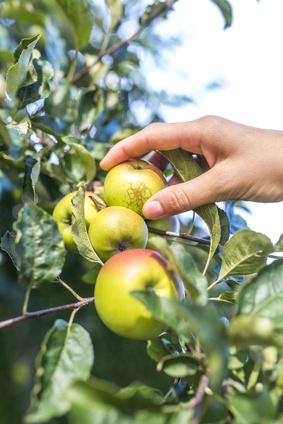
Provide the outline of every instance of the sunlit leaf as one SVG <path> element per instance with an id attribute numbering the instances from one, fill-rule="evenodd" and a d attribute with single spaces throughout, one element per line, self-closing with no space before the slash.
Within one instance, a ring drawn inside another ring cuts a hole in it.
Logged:
<path id="1" fill-rule="evenodd" d="M 87 150 L 81 143 L 80 145 L 80 141 L 74 137 L 70 136 L 72 137 L 64 137 L 62 138 L 65 143 L 74 150 L 76 154 L 79 158 L 81 161 L 84 168 L 85 175 L 86 179 L 86 182 L 90 183 L 95 176 L 96 172 L 96 166 L 95 161 L 91 155 Z"/>
<path id="2" fill-rule="evenodd" d="M 84 215 L 84 195 L 85 197 L 84 190 L 80 187 L 76 195 L 72 199 L 72 212 L 75 218 L 75 222 L 72 227 L 72 233 L 73 237 L 78 249 L 79 253 L 86 259 L 91 262 L 97 262 L 103 265 L 103 263 L 97 255 L 94 250 L 90 242 L 86 226 Z"/>
<path id="3" fill-rule="evenodd" d="M 32 2 L 24 2 L 16 0 L 10 0 L 2 3 L 0 11 L 0 16 L 3 18 L 12 18 L 18 20 L 16 21 L 24 22 L 28 24 L 35 24 L 44 27 L 46 23 L 48 18 L 46 14 L 39 10 L 35 8 Z"/>
<path id="4" fill-rule="evenodd" d="M 282 234 L 276 244 L 274 245 L 275 251 L 283 251 L 283 234 Z"/>
<path id="5" fill-rule="evenodd" d="M 76 50 L 78 50 L 88 42 L 91 32 L 93 19 L 90 11 L 89 6 L 86 0 L 55 0 L 61 7 L 71 26 L 76 46 Z"/>
<path id="6" fill-rule="evenodd" d="M 14 229 L 17 234 L 15 242 L 16 246 L 16 251 L 18 256 L 19 276 L 19 280 L 24 286 L 29 287 L 36 288 L 45 283 L 50 282 L 56 278 L 60 273 L 64 264 L 65 258 L 65 250 L 62 236 L 57 227 L 56 220 L 42 209 L 32 204 L 27 204 L 21 209 L 18 219 L 14 225 Z"/>
<path id="7" fill-rule="evenodd" d="M 7 73 L 6 80 L 6 91 L 10 99 L 14 100 L 17 92 L 20 88 L 24 85 L 33 49 L 34 49 L 40 37 L 40 34 L 30 38 L 22 40 L 16 50 L 14 54 L 16 63 L 10 67 Z"/>
<path id="8" fill-rule="evenodd" d="M 58 319 L 46 335 L 36 360 L 36 373 L 34 387 L 31 397 L 31 405 L 25 417 L 25 423 L 35 423 L 47 421 L 54 417 L 64 415 L 70 407 L 69 403 L 63 396 L 64 391 L 76 381 L 81 380 L 86 380 L 89 376 L 91 368 L 93 364 L 94 356 L 92 344 L 90 337 L 86 330 L 77 324 L 73 324 L 69 327 L 67 322 Z"/>
<path id="9" fill-rule="evenodd" d="M 124 6 L 122 0 L 106 0 L 106 3 L 109 9 L 111 16 L 111 23 L 109 29 L 109 33 L 114 29 L 117 23 L 122 15 Z"/>
<path id="10" fill-rule="evenodd" d="M 222 266 L 219 277 L 219 280 L 223 278 L 227 275 L 246 275 L 256 272 L 265 265 L 267 254 L 273 251 L 273 246 L 269 238 L 262 234 L 247 230 L 241 230 L 236 232 L 226 244 L 223 249 L 222 256 Z"/>
<path id="11" fill-rule="evenodd" d="M 0 52 L 0 60 L 4 61 L 11 64 L 14 63 L 15 59 L 13 53 L 8 50 L 5 50 L 1 49 Z"/>
<path id="12" fill-rule="evenodd" d="M 283 259 L 280 259 L 263 268 L 256 276 L 252 278 L 241 287 L 238 297 L 238 306 L 237 315 L 249 315 L 249 317 L 257 317 L 270 319 L 276 329 L 283 330 L 283 263 Z"/>
<path id="13" fill-rule="evenodd" d="M 229 342 L 232 346 L 243 347 L 248 347 L 252 345 L 268 345 L 283 346 L 283 339 L 276 329 L 272 322 L 270 318 L 255 317 L 243 314 L 237 316 L 231 321 L 227 331 L 228 331 Z"/>
<path id="14" fill-rule="evenodd" d="M 229 2 L 226 0 L 210 0 L 218 7 L 222 14 L 225 22 L 225 24 L 224 28 L 231 26 L 232 22 L 232 8 L 230 2 Z"/>

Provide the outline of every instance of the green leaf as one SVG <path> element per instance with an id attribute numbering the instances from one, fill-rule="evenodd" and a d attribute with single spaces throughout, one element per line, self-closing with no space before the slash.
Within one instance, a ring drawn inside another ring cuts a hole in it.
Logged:
<path id="1" fill-rule="evenodd" d="M 142 26 L 147 25 L 150 20 L 154 18 L 157 14 L 158 16 L 164 9 L 164 13 L 165 15 L 167 10 L 167 13 L 169 8 L 166 8 L 164 2 L 160 0 L 156 0 L 146 7 L 146 9 L 142 16 L 140 17 L 139 22 Z M 169 7 L 169 3 L 175 2 L 171 0 L 171 2 L 167 2 L 167 3 Z"/>
<path id="2" fill-rule="evenodd" d="M 260 272 L 241 287 L 238 297 L 238 306 L 237 315 L 245 314 L 255 318 L 267 318 L 271 320 L 275 328 L 282 331 L 283 327 L 283 258 L 282 258 L 263 268 Z"/>
<path id="3" fill-rule="evenodd" d="M 282 253 L 283 249 L 283 234 L 282 234 L 279 239 L 274 246 L 275 251 L 281 251 Z"/>
<path id="4" fill-rule="evenodd" d="M 222 256 L 222 266 L 218 280 L 220 280 L 228 275 L 248 275 L 259 271 L 266 263 L 266 256 L 273 251 L 273 246 L 269 238 L 262 234 L 249 230 L 241 230 L 236 232 L 226 244 L 223 249 Z"/>
<path id="5" fill-rule="evenodd" d="M 108 32 L 110 34 L 115 27 L 123 13 L 123 7 L 124 9 L 123 2 L 120 0 L 106 0 L 106 3 L 110 12 L 111 16 L 111 22 Z"/>
<path id="6" fill-rule="evenodd" d="M 19 276 L 19 281 L 26 287 L 36 288 L 45 283 L 50 282 L 56 278 L 62 270 L 65 259 L 65 250 L 62 236 L 53 217 L 40 208 L 32 204 L 27 204 L 20 210 L 18 219 L 13 226 L 17 234 L 15 242 L 16 246 L 16 252 L 18 256 Z"/>
<path id="7" fill-rule="evenodd" d="M 35 199 L 35 187 L 38 180 L 40 174 L 41 164 L 40 158 L 34 156 L 28 155 L 24 158 L 25 167 L 25 171 L 23 187 L 23 192 L 26 197 L 32 201 L 36 200 Z"/>
<path id="8" fill-rule="evenodd" d="M 179 356 L 186 351 L 180 344 L 179 336 L 178 338 L 174 333 L 172 334 L 167 332 L 153 339 L 148 340 L 147 345 L 147 352 L 150 357 L 158 363 L 164 356 L 172 355 L 170 356 Z"/>
<path id="9" fill-rule="evenodd" d="M 40 37 L 40 34 L 35 36 L 28 39 L 23 39 L 15 51 L 14 55 L 16 62 L 13 66 L 11 66 L 7 72 L 6 79 L 6 91 L 10 99 L 14 100 L 16 95 L 18 91 L 25 83 L 26 78 L 32 52 Z"/>
<path id="10" fill-rule="evenodd" d="M 8 50 L 5 50 L 1 49 L 0 52 L 0 60 L 4 61 L 8 63 L 14 63 L 15 59 L 13 53 Z"/>
<path id="11" fill-rule="evenodd" d="M 91 155 L 86 149 L 85 147 L 78 143 L 81 141 L 71 136 L 67 136 L 62 138 L 62 139 L 70 148 L 74 150 L 76 154 L 80 159 L 84 168 L 87 183 L 90 183 L 95 176 L 96 174 L 96 166 L 95 161 Z"/>
<path id="12" fill-rule="evenodd" d="M 36 9 L 32 2 L 20 2 L 17 0 L 11 0 L 2 3 L 0 11 L 0 16 L 3 18 L 10 18 L 14 19 L 19 22 L 24 22 L 28 24 L 35 24 L 43 27 L 44 28 L 46 24 L 48 19 L 48 15 L 42 11 Z"/>
<path id="13" fill-rule="evenodd" d="M 230 3 L 226 0 L 212 0 L 212 1 L 220 10 L 222 14 L 225 21 L 225 25 L 224 28 L 231 26 L 232 22 L 232 8 Z"/>
<path id="14" fill-rule="evenodd" d="M 29 84 L 19 89 L 17 97 L 20 99 L 22 108 L 31 103 L 36 101 L 40 99 L 47 98 L 50 93 L 50 89 L 49 82 L 53 76 L 54 72 L 52 66 L 48 61 L 38 60 L 33 61 L 34 70 L 36 77 L 35 81 L 33 83 Z"/>
<path id="15" fill-rule="evenodd" d="M 207 204 L 194 209 L 194 210 L 204 221 L 208 227 L 211 236 L 209 256 L 208 257 L 204 272 L 205 273 L 211 259 L 216 252 L 220 244 L 223 246 L 229 238 L 229 230 L 227 231 L 229 224 L 228 218 L 224 211 L 222 211 L 214 204 Z M 193 157 L 191 153 L 179 148 L 171 151 L 159 151 L 172 165 L 178 178 L 183 182 L 188 181 L 199 176 L 202 172 L 201 169 Z"/>
<path id="16" fill-rule="evenodd" d="M 163 397 L 159 391 L 150 387 L 137 383 L 123 389 L 121 389 L 112 383 L 92 377 L 88 382 L 78 382 L 68 389 L 65 394 L 68 401 L 72 403 L 72 410 L 70 415 L 70 419 L 71 424 L 130 424 L 134 422 L 141 424 L 166 424 L 168 419 L 166 414 L 159 414 L 161 407 Z"/>
<path id="17" fill-rule="evenodd" d="M 63 415 L 69 410 L 70 404 L 63 396 L 64 391 L 76 381 L 87 380 L 89 376 L 93 364 L 94 356 L 92 344 L 90 337 L 87 331 L 77 324 L 68 325 L 68 323 L 62 320 L 57 320 L 54 325 L 46 335 L 36 360 L 36 372 L 34 388 L 31 397 L 31 405 L 25 417 L 25 423 L 36 423 L 49 420 L 54 417 Z"/>
<path id="18" fill-rule="evenodd" d="M 4 143 L 5 144 L 10 148 L 12 145 L 12 140 L 11 140 L 9 132 L 6 126 L 2 120 L 0 118 L 0 145 L 1 147 Z"/>
<path id="19" fill-rule="evenodd" d="M 12 232 L 6 232 L 1 238 L 1 249 L 7 253 L 11 259 L 15 267 L 19 270 L 18 261 L 19 261 L 17 251 L 16 253 L 15 245 L 16 233 Z"/>
<path id="20" fill-rule="evenodd" d="M 83 164 L 81 159 L 78 155 L 73 149 L 70 149 L 64 154 L 64 158 L 62 158 L 61 163 L 62 163 L 65 176 L 65 178 L 69 183 L 74 184 L 78 186 L 86 182 L 86 178 L 84 164 Z"/>
<path id="21" fill-rule="evenodd" d="M 245 393 L 238 393 L 236 390 L 230 391 L 229 402 L 229 408 L 235 417 L 235 422 L 238 424 L 258 424 L 260 423 L 265 424 L 272 423 L 276 415 L 276 407 L 272 397 L 272 393 L 264 388 L 261 392 L 252 391 Z"/>
<path id="22" fill-rule="evenodd" d="M 103 111 L 104 105 L 104 94 L 102 90 L 98 88 L 94 90 L 93 88 L 82 91 L 80 96 L 78 108 L 78 116 L 77 120 L 80 131 L 83 131 L 91 127 L 94 123 L 95 119 L 99 113 Z"/>
<path id="23" fill-rule="evenodd" d="M 224 325 L 221 321 L 214 307 L 210 304 L 204 306 L 194 305 L 188 305 L 182 302 L 170 299 L 158 297 L 152 292 L 134 292 L 133 296 L 144 303 L 155 319 L 162 322 L 174 330 L 179 336 L 183 338 L 185 342 L 190 343 L 191 332 L 199 340 L 204 349 L 207 356 L 210 379 L 210 385 L 213 390 L 219 390 L 227 369 L 228 354 L 226 332 Z"/>
<path id="24" fill-rule="evenodd" d="M 173 355 L 169 355 L 162 358 L 157 365 L 157 371 L 164 371 L 168 375 L 175 378 L 180 378 L 185 377 L 191 375 L 195 375 L 198 370 L 201 366 L 198 360 L 190 355 L 186 355 L 175 357 Z"/>
<path id="25" fill-rule="evenodd" d="M 55 0 L 61 7 L 64 13 L 70 24 L 74 38 L 76 49 L 77 51 L 88 42 L 91 33 L 93 20 L 88 4 L 86 0 Z"/>
<path id="26" fill-rule="evenodd" d="M 156 250 L 169 261 L 172 267 L 182 280 L 191 303 L 204 305 L 207 301 L 207 288 L 208 284 L 206 279 L 198 270 L 192 257 L 181 244 L 174 244 L 169 246 L 165 239 L 159 236 L 150 237 L 149 246 Z"/>
<path id="27" fill-rule="evenodd" d="M 92 285 L 95 284 L 98 274 L 102 266 L 100 263 L 94 263 L 94 266 L 86 273 L 82 276 L 82 279 L 85 283 L 92 284 Z"/>
<path id="28" fill-rule="evenodd" d="M 240 347 L 248 347 L 254 345 L 258 345 L 260 346 L 265 345 L 267 346 L 272 345 L 279 346 L 283 347 L 283 338 L 277 333 L 275 328 L 272 322 L 269 318 L 253 317 L 248 315 L 241 314 L 243 315 L 236 316 L 230 323 L 228 329 L 228 333 L 229 341 L 230 345 Z"/>
<path id="29" fill-rule="evenodd" d="M 81 187 L 76 194 L 72 199 L 72 212 L 75 218 L 75 222 L 72 227 L 72 233 L 73 237 L 78 249 L 79 253 L 86 259 L 91 262 L 97 262 L 103 265 L 103 263 L 95 252 L 91 244 L 88 234 L 85 221 L 84 214 L 84 198 L 85 194 L 83 188 Z"/>

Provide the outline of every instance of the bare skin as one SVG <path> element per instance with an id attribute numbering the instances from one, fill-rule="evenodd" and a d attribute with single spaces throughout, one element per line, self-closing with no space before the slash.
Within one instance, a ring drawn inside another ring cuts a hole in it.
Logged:
<path id="1" fill-rule="evenodd" d="M 157 150 L 169 150 L 179 148 L 192 152 L 206 159 L 207 169 L 202 175 L 188 182 L 180 182 L 173 176 L 168 187 L 158 192 L 147 201 L 143 208 L 143 213 L 146 218 L 153 219 L 173 215 L 190 210 L 207 203 L 230 200 L 247 200 L 259 202 L 278 202 L 283 200 L 283 131 L 268 130 L 256 128 L 244 125 L 215 116 L 207 116 L 190 122 L 166 124 L 162 123 L 152 124 L 135 134 L 121 141 L 112 148 L 101 162 L 101 167 L 105 170 L 109 170 L 114 166 L 131 158 L 141 157 L 150 152 Z M 149 160 L 160 167 L 164 166 L 164 159 L 154 152 Z"/>

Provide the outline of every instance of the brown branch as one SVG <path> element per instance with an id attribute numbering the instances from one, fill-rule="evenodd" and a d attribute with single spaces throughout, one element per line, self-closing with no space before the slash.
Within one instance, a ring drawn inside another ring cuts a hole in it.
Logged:
<path id="1" fill-rule="evenodd" d="M 207 374 L 203 374 L 201 378 L 200 383 L 197 390 L 196 395 L 193 402 L 192 407 L 194 410 L 191 422 L 190 424 L 198 424 L 199 422 L 201 407 L 205 393 L 205 390 L 208 385 L 208 381 L 209 381 Z"/>
<path id="2" fill-rule="evenodd" d="M 94 302 L 94 297 L 89 297 L 91 298 L 85 298 L 84 300 L 74 303 L 60 306 L 43 310 L 27 313 L 21 316 L 13 318 L 0 322 L 0 329 L 21 322 L 37 317 L 38 317 L 49 314 L 63 311 L 72 309 L 76 309 L 78 310 L 82 307 Z"/>
<path id="3" fill-rule="evenodd" d="M 153 21 L 172 7 L 174 3 L 179 0 L 169 0 L 164 3 L 164 5 L 161 10 L 160 10 L 150 18 L 130 37 L 115 44 L 107 49 L 100 51 L 100 52 L 96 60 L 90 65 L 84 68 L 72 78 L 71 83 L 74 84 L 83 77 L 90 73 L 90 70 L 98 63 L 99 63 L 104 56 L 112 54 L 125 45 L 130 43 L 136 39 L 144 29 L 150 25 Z"/>
<path id="4" fill-rule="evenodd" d="M 183 239 L 199 243 L 203 244 L 210 245 L 210 241 L 205 239 L 187 235 L 179 233 L 168 231 L 159 230 L 154 228 L 148 227 L 148 230 L 153 233 L 163 236 L 165 236 Z"/>

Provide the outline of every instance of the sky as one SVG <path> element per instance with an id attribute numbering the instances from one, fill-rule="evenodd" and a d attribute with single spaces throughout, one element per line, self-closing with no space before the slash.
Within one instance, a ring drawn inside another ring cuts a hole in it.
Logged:
<path id="1" fill-rule="evenodd" d="M 282 53 L 283 31 L 283 0 L 230 0 L 233 7 L 233 22 L 231 27 L 224 30 L 224 20 L 217 7 L 209 0 L 178 0 L 169 18 L 158 25 L 157 31 L 162 34 L 177 36 L 182 43 L 167 51 L 164 55 L 162 68 L 155 66 L 148 57 L 145 61 L 145 69 L 151 69 L 147 76 L 148 85 L 157 90 L 165 88 L 173 94 L 185 94 L 193 98 L 194 102 L 179 108 L 160 107 L 166 122 L 179 122 L 194 119 L 207 114 L 218 115 L 248 125 L 264 128 L 283 130 L 283 62 Z M 252 214 L 244 216 L 252 230 L 264 233 L 275 243 L 283 232 L 282 218 L 283 214 L 283 202 L 270 204 L 247 202 Z"/>

